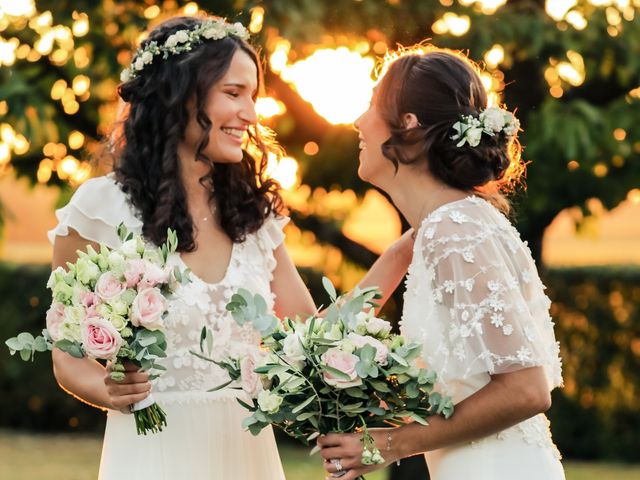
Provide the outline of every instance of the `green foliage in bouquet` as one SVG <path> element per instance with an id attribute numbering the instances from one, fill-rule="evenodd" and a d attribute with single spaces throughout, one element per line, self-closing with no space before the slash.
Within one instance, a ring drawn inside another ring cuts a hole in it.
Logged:
<path id="1" fill-rule="evenodd" d="M 150 379 L 157 378 L 166 368 L 158 361 L 166 357 L 167 344 L 164 333 L 164 319 L 167 313 L 167 301 L 179 285 L 189 281 L 188 271 L 183 273 L 178 267 L 170 269 L 167 263 L 169 256 L 177 250 L 177 234 L 169 229 L 166 242 L 159 247 L 146 245 L 140 235 L 135 235 L 122 224 L 116 229 L 122 245 L 114 250 L 101 243 L 98 253 L 90 244 L 85 251 L 77 251 L 78 258 L 74 263 L 67 262 L 66 269 L 59 267 L 51 273 L 47 286 L 52 292 L 53 302 L 47 313 L 47 327 L 40 336 L 34 337 L 31 333 L 23 332 L 5 341 L 12 355 L 18 352 L 23 360 L 33 360 L 36 352 L 43 352 L 57 348 L 76 358 L 87 357 L 110 362 L 112 380 L 121 381 L 125 378 L 125 362 L 131 362 L 150 373 Z M 138 433 L 157 432 L 166 424 L 166 414 L 150 397 L 144 401 L 133 406 L 135 420 Z"/>
<path id="2" fill-rule="evenodd" d="M 420 367 L 421 344 L 407 343 L 402 336 L 391 334 L 389 322 L 374 316 L 379 291 L 375 287 L 356 290 L 348 295 L 338 296 L 331 282 L 325 278 L 323 282 L 332 302 L 322 313 L 303 320 L 299 318 L 280 321 L 270 313 L 263 298 L 241 288 L 233 295 L 227 307 L 239 325 L 252 324 L 263 336 L 261 347 L 241 357 L 215 361 L 211 359 L 212 333 L 205 327 L 202 334 L 201 353 L 194 353 L 217 364 L 229 373 L 230 381 L 214 389 L 219 389 L 237 381 L 233 388 L 241 388 L 251 397 L 250 401 L 238 400 L 251 414 L 242 425 L 255 435 L 270 424 L 276 425 L 289 435 L 307 444 L 319 435 L 334 432 L 364 431 L 365 449 L 362 459 L 370 463 L 384 463 L 383 459 L 367 431 L 369 427 L 398 426 L 412 420 L 427 425 L 428 416 L 441 414 L 448 418 L 453 412 L 452 401 L 435 390 L 436 373 Z"/>

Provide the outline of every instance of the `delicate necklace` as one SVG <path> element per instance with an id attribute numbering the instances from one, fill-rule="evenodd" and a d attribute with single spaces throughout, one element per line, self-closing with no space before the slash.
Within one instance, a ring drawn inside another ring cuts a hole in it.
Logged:
<path id="1" fill-rule="evenodd" d="M 201 217 L 201 221 L 203 222 L 207 222 L 208 220 L 212 218 L 216 211 L 216 208 L 214 204 L 210 209 L 209 214 L 203 217 Z"/>

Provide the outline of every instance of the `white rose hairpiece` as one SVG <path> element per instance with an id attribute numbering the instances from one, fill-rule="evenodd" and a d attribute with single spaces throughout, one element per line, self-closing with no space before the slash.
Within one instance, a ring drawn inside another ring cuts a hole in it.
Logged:
<path id="1" fill-rule="evenodd" d="M 123 83 L 136 77 L 144 70 L 145 66 L 152 63 L 157 56 L 161 56 L 165 60 L 171 55 L 175 55 L 189 51 L 206 40 L 218 40 L 228 36 L 233 36 L 248 41 L 249 34 L 245 27 L 239 22 L 231 24 L 222 19 L 204 21 L 192 29 L 179 30 L 168 37 L 162 45 L 155 41 L 151 41 L 143 48 L 138 49 L 135 53 L 130 67 L 122 71 L 120 78 Z"/>
<path id="2" fill-rule="evenodd" d="M 503 132 L 508 137 L 512 137 L 516 134 L 520 127 L 519 121 L 511 112 L 497 107 L 489 107 L 480 113 L 477 118 L 472 115 L 463 115 L 460 120 L 453 125 L 453 129 L 457 132 L 449 138 L 453 140 L 459 140 L 456 146 L 461 148 L 466 143 L 472 147 L 476 147 L 480 142 L 483 133 L 492 136 Z"/>

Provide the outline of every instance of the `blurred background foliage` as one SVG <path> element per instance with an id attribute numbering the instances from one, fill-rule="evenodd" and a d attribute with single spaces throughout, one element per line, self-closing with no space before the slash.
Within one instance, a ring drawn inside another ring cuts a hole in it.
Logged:
<path id="1" fill-rule="evenodd" d="M 399 234 L 404 223 L 379 193 L 357 179 L 357 135 L 350 124 L 366 108 L 374 82 L 371 74 L 377 59 L 398 44 L 409 46 L 427 39 L 438 46 L 464 50 L 487 69 L 482 78 L 494 103 L 503 103 L 521 119 L 524 157 L 529 163 L 526 185 L 515 192 L 516 224 L 541 266 L 542 234 L 559 212 L 571 206 L 583 209 L 577 224 L 603 208 L 613 208 L 625 199 L 640 200 L 640 0 L 361 0 L 167 1 L 0 0 L 0 175 L 18 175 L 34 183 L 60 186 L 62 203 L 74 188 L 96 172 L 88 160 L 99 152 L 100 140 L 107 134 L 118 110 L 116 92 L 120 71 L 131 62 L 131 50 L 143 37 L 145 29 L 174 14 L 194 15 L 201 9 L 250 26 L 255 44 L 261 48 L 266 68 L 266 92 L 258 104 L 261 122 L 275 130 L 289 156 L 270 160 L 270 171 L 286 189 L 285 196 L 294 221 L 287 231 L 288 243 L 313 292 L 322 273 L 344 289 L 350 288 L 388 243 Z M 565 362 L 566 388 L 557 392 L 550 416 L 560 449 L 571 457 L 636 459 L 640 446 L 638 403 L 640 343 L 638 309 L 640 274 L 637 270 L 579 269 L 546 271 Z M 24 428 L 100 430 L 102 416 L 74 401 L 55 386 L 46 359 L 25 365 L 0 353 L 0 425 Z M 5 266 L 0 271 L 0 339 L 26 328 L 40 330 L 48 301 L 44 286 L 46 268 Z M 353 227 L 353 212 L 364 205 L 392 211 L 380 216 L 383 222 L 360 230 Z M 402 300 L 398 295 L 385 312 L 396 319 Z M 0 229 L 5 215 L 0 202 Z"/>

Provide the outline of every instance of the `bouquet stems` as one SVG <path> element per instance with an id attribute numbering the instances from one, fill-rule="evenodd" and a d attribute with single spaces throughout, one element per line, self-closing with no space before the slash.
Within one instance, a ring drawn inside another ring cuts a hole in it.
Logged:
<path id="1" fill-rule="evenodd" d="M 155 403 L 150 406 L 133 412 L 135 418 L 137 433 L 146 435 L 149 432 L 156 433 L 162 431 L 163 427 L 167 425 L 166 418 L 166 414 L 158 404 Z"/>

